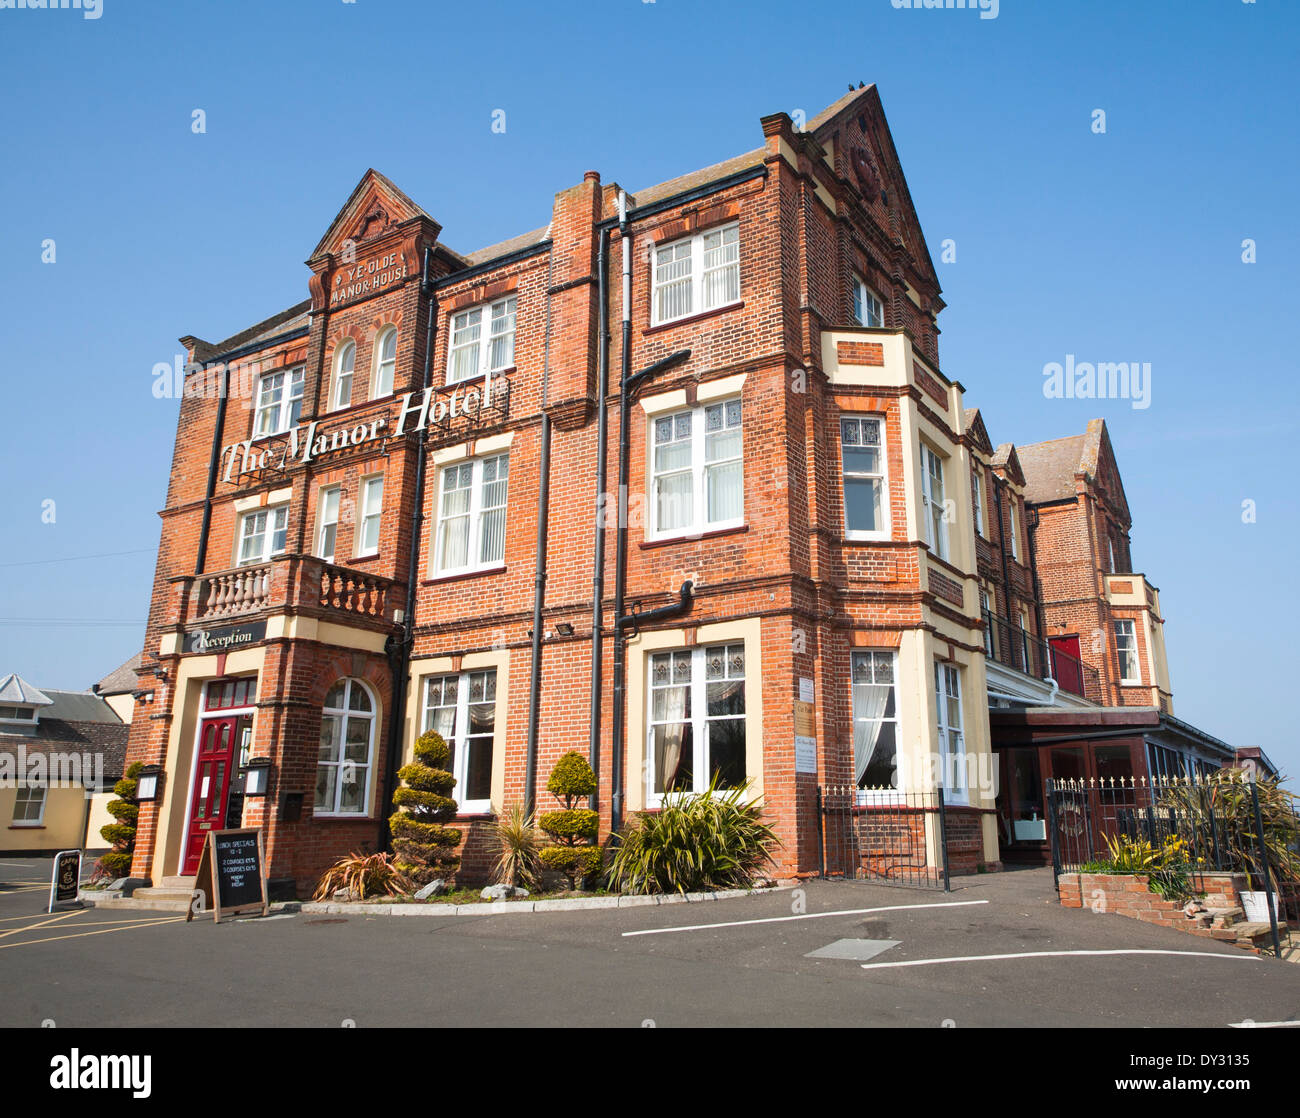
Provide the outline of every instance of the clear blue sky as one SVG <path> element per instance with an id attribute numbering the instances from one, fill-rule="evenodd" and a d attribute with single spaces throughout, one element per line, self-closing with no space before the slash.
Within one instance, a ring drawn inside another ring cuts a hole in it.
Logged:
<path id="1" fill-rule="evenodd" d="M 968 11 L 896 11 L 889 0 L 834 4 L 657 0 L 450 5 L 379 0 L 186 4 L 156 0 L 106 0 L 99 20 L 71 11 L 0 10 L 0 72 L 6 74 L 0 207 L 0 322 L 4 410 L 0 441 L 0 618 L 124 620 L 129 624 L 0 624 L 0 671 L 16 670 L 39 686 L 86 687 L 141 646 L 177 407 L 151 395 L 153 365 L 173 358 L 183 333 L 217 340 L 307 296 L 304 260 L 367 166 L 382 170 L 443 223 L 446 243 L 465 252 L 546 223 L 552 195 L 594 168 L 632 190 L 760 146 L 759 116 L 781 110 L 812 115 L 860 80 L 877 83 L 936 264 L 941 240 L 956 240 L 957 262 L 938 265 L 948 307 L 940 318 L 942 366 L 984 411 L 993 440 L 1023 443 L 1079 432 L 1094 414 L 1108 420 L 1134 518 L 1133 561 L 1162 591 L 1177 714 L 1236 744 L 1260 744 L 1292 774 L 1300 764 L 1289 704 L 1299 659 L 1287 633 L 1297 613 L 1296 298 L 1300 6 L 1292 0 L 1002 1 L 996 20 Z M 1152 405 L 1044 398 L 1042 367 L 1065 358 L 1152 363 Z M 1243 238 L 1257 241 L 1258 263 L 1241 263 Z M 43 239 L 56 240 L 56 263 L 41 263 Z M 50 561 L 125 550 L 135 553 L 88 561 Z M 505 134 L 490 130 L 493 110 L 506 110 Z M 206 134 L 191 131 L 193 109 L 206 112 Z M 1097 108 L 1108 114 L 1104 136 L 1090 127 Z M 1256 502 L 1256 522 L 1242 523 L 1242 501 Z M 55 523 L 42 523 L 43 501 L 55 501 Z"/>

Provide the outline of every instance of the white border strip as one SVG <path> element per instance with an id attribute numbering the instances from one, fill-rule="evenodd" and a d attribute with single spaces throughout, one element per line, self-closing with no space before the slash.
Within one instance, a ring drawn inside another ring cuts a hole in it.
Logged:
<path id="1" fill-rule="evenodd" d="M 681 932 L 812 919 L 826 917 L 864 914 L 889 911 L 946 908 L 988 904 L 987 900 L 945 902 L 922 904 L 886 906 L 875 908 L 831 911 L 788 916 L 650 929 L 622 933 L 623 937 Z"/>
<path id="2" fill-rule="evenodd" d="M 1109 949 L 1105 950 L 1069 950 L 1013 953 L 898 961 L 881 963 L 861 964 L 863 969 L 881 969 L 933 965 L 938 964 L 1048 957 L 1134 955 L 1161 955 L 1206 957 L 1236 961 L 1259 961 L 1258 956 L 1243 954 L 1228 954 L 1215 952 L 1183 951 L 1166 949 Z"/>

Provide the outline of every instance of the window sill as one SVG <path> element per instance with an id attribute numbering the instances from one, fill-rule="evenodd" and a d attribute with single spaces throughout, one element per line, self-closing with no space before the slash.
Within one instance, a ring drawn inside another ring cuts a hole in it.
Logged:
<path id="1" fill-rule="evenodd" d="M 372 562 L 380 558 L 380 552 L 376 552 L 368 554 L 351 557 L 345 561 L 347 566 Z"/>
<path id="2" fill-rule="evenodd" d="M 487 821 L 489 822 L 497 820 L 497 814 L 488 809 L 477 811 L 471 811 L 457 814 L 455 818 L 454 822 L 474 822 Z"/>
<path id="3" fill-rule="evenodd" d="M 459 380 L 447 380 L 437 391 L 480 385 L 487 379 L 488 372 L 481 372 Z M 518 366 L 512 365 L 498 370 L 496 369 L 488 371 L 493 378 L 501 378 L 510 376 L 516 372 Z"/>
<path id="4" fill-rule="evenodd" d="M 421 581 L 420 585 L 427 586 L 459 581 L 494 574 L 504 573 L 508 568 L 504 563 L 496 566 L 481 568 L 435 576 Z"/>
<path id="5" fill-rule="evenodd" d="M 325 822 L 378 822 L 373 814 L 354 813 L 323 813 L 313 812 L 310 820 Z"/>
<path id="6" fill-rule="evenodd" d="M 722 528 L 712 529 L 699 533 L 684 534 L 661 537 L 645 540 L 637 545 L 642 550 L 646 550 L 678 543 L 702 541 L 732 535 L 743 534 L 750 529 L 746 523 Z"/>
<path id="7" fill-rule="evenodd" d="M 645 328 L 642 332 L 643 336 L 648 336 L 680 326 L 697 322 L 718 315 L 744 308 L 745 304 L 744 299 L 715 308 L 659 323 L 653 323 Z"/>
<path id="8" fill-rule="evenodd" d="M 892 534 L 883 532 L 875 533 L 857 531 L 853 532 L 846 532 L 841 541 L 846 544 L 865 544 L 888 543 L 893 542 Z"/>
<path id="9" fill-rule="evenodd" d="M 47 829 L 43 823 L 14 823 L 9 825 L 7 829 L 12 830 L 42 830 Z"/>

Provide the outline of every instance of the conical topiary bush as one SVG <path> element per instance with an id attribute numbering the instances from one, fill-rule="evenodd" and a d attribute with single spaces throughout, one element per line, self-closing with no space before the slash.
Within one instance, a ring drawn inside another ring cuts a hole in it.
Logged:
<path id="1" fill-rule="evenodd" d="M 399 769 L 398 775 L 405 785 L 394 793 L 393 802 L 400 809 L 389 818 L 396 868 L 417 884 L 423 885 L 439 878 L 449 880 L 459 870 L 460 858 L 455 849 L 464 836 L 458 829 L 444 825 L 457 815 L 457 804 L 449 795 L 457 780 L 446 767 L 450 760 L 450 750 L 442 736 L 433 731 L 427 731 L 418 738 L 413 749 L 415 760 Z"/>
<path id="2" fill-rule="evenodd" d="M 578 751 L 571 751 L 560 758 L 552 772 L 546 787 L 563 805 L 563 810 L 543 814 L 537 823 L 554 841 L 539 852 L 539 860 L 544 867 L 565 874 L 571 889 L 576 888 L 578 881 L 591 877 L 602 867 L 602 851 L 595 843 L 599 825 L 597 812 L 574 804 L 597 791 L 597 779 L 587 759 Z"/>
<path id="3" fill-rule="evenodd" d="M 144 765 L 140 762 L 135 762 L 126 769 L 122 779 L 115 783 L 113 790 L 117 797 L 106 805 L 106 810 L 118 821 L 101 827 L 101 836 L 114 847 L 99 859 L 97 869 L 102 870 L 105 876 L 116 879 L 129 875 L 133 856 L 139 811 L 136 795 L 138 784 L 137 778 Z"/>

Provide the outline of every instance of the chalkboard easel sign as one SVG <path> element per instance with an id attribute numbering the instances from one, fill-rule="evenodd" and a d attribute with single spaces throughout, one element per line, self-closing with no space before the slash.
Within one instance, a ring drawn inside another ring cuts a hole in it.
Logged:
<path id="1" fill-rule="evenodd" d="M 52 914 L 57 906 L 66 903 L 78 903 L 78 898 L 82 857 L 82 850 L 64 850 L 56 853 L 54 862 L 49 902 L 47 912 Z"/>
<path id="2" fill-rule="evenodd" d="M 264 867 L 262 835 L 260 827 L 210 831 L 204 846 L 194 884 L 196 904 L 190 906 L 187 921 L 210 904 L 215 922 L 219 923 L 222 917 L 256 911 L 265 916 L 268 910 L 267 883 Z"/>

